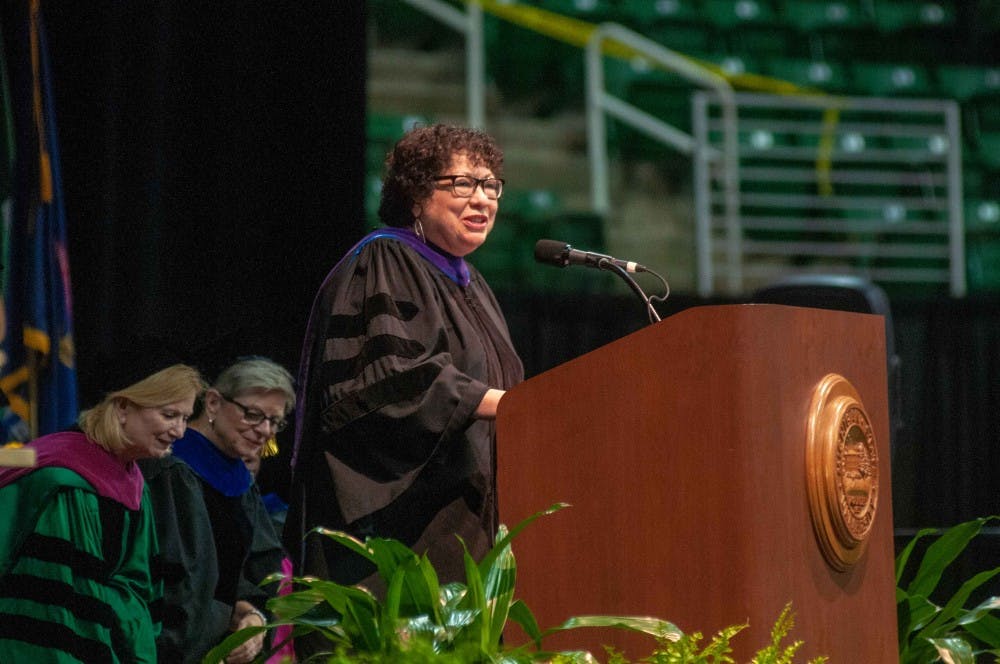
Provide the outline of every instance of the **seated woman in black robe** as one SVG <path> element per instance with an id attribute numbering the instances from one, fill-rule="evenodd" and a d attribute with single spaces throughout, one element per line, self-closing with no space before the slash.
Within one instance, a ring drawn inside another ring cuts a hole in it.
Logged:
<path id="1" fill-rule="evenodd" d="M 503 188 L 503 153 L 492 138 L 479 130 L 437 124 L 408 131 L 387 157 L 379 216 L 386 226 L 366 236 L 331 270 L 314 301 L 300 365 L 298 414 L 289 512 L 284 540 L 299 573 L 351 584 L 363 581 L 374 571 L 367 563 L 321 536 L 303 537 L 315 525 L 344 530 L 362 539 L 368 536 L 394 538 L 429 556 L 443 582 L 465 580 L 460 537 L 477 560 L 491 548 L 497 528 L 494 417 L 503 392 L 523 380 L 523 368 L 511 342 L 506 322 L 487 283 L 465 258 L 485 242 L 494 225 Z"/>
<path id="2" fill-rule="evenodd" d="M 174 443 L 172 456 L 140 463 L 152 500 L 161 552 L 158 568 L 164 581 L 163 630 L 157 641 L 159 662 L 200 662 L 203 656 L 232 631 L 265 623 L 266 601 L 276 593 L 275 583 L 264 589 L 256 585 L 271 573 L 282 571 L 285 554 L 253 477 L 242 459 L 258 454 L 265 443 L 286 426 L 286 418 L 296 404 L 290 372 L 271 360 L 257 357 L 239 360 L 224 370 L 205 393 L 199 414 L 188 424 L 186 435 Z M 250 662 L 263 648 L 263 633 L 247 641 L 227 657 L 227 664 Z"/>

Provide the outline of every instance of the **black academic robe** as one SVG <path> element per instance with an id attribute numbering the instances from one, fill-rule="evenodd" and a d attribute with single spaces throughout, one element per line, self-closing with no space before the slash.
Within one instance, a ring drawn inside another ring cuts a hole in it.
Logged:
<path id="1" fill-rule="evenodd" d="M 429 556 L 443 582 L 465 580 L 460 537 L 477 560 L 491 547 L 497 528 L 495 429 L 493 422 L 473 419 L 474 411 L 489 388 L 509 389 L 523 379 L 523 370 L 496 299 L 481 275 L 469 265 L 467 285 L 458 270 L 441 268 L 441 260 L 428 260 L 425 248 L 396 237 L 379 237 L 357 247 L 331 272 L 315 300 L 299 378 L 300 404 L 290 508 L 285 528 L 285 543 L 299 572 L 350 583 L 362 582 L 374 569 L 320 535 L 303 536 L 316 525 L 346 531 L 362 539 L 371 536 L 394 538 Z M 466 268 L 461 260 L 448 256 L 448 266 Z"/>
<path id="2" fill-rule="evenodd" d="M 164 582 L 162 613 L 163 630 L 157 640 L 159 662 L 194 664 L 229 634 L 231 616 L 236 600 L 245 600 L 263 610 L 268 599 L 277 593 L 275 583 L 262 588 L 257 584 L 269 574 L 280 571 L 285 555 L 256 485 L 248 481 L 245 489 L 237 495 L 226 495 L 182 459 L 173 455 L 158 459 L 147 459 L 139 462 L 148 486 L 154 509 L 160 554 L 153 573 Z M 190 428 L 183 439 L 200 439 L 202 445 L 212 445 Z"/>

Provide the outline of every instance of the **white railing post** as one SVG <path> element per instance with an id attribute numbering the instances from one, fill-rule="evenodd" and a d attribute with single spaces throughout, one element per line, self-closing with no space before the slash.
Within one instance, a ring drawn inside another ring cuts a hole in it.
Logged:
<path id="1" fill-rule="evenodd" d="M 590 161 L 592 205 L 597 212 L 606 213 L 610 208 L 610 200 L 605 113 L 659 141 L 689 156 L 702 149 L 706 159 L 722 159 L 726 174 L 724 181 L 727 228 L 731 228 L 729 247 L 739 256 L 739 221 L 737 115 L 732 88 L 726 79 L 690 59 L 615 23 L 601 23 L 593 32 L 586 46 L 586 63 L 588 151 Z M 674 73 L 700 87 L 710 89 L 717 94 L 722 105 L 725 138 L 721 152 L 695 140 L 692 136 L 605 91 L 603 64 L 603 45 L 608 40 L 632 49 L 637 55 Z M 741 280 L 738 269 L 730 272 L 730 279 Z"/>
<path id="2" fill-rule="evenodd" d="M 966 275 L 962 169 L 962 138 L 960 126 L 960 114 L 958 104 L 952 102 L 947 105 L 944 113 L 949 149 L 947 154 L 948 202 L 950 245 L 950 293 L 956 297 L 965 297 L 967 288 Z"/>
<path id="3" fill-rule="evenodd" d="M 468 4 L 468 11 L 464 12 L 440 0 L 404 0 L 405 2 L 431 16 L 462 34 L 466 42 L 466 106 L 467 122 L 471 127 L 483 128 L 485 121 L 485 66 L 483 26 L 483 12 L 481 6 L 474 2 Z"/>
<path id="4" fill-rule="evenodd" d="M 467 15 L 466 54 L 467 103 L 468 122 L 470 126 L 482 129 L 485 124 L 485 55 L 483 21 L 483 11 L 479 3 L 473 2 L 468 5 Z"/>
<path id="5" fill-rule="evenodd" d="M 596 30 L 588 41 L 585 51 L 586 79 L 586 96 L 587 145 L 591 180 L 591 204 L 594 211 L 602 215 L 607 214 L 610 210 L 610 191 L 608 169 L 606 122 L 601 100 L 604 89 L 604 78 L 602 48 L 602 37 L 600 30 Z"/>
<path id="6" fill-rule="evenodd" d="M 710 188 L 711 184 L 707 111 L 707 98 L 704 93 L 699 93 L 694 96 L 692 103 L 692 125 L 693 133 L 698 145 L 693 156 L 693 174 L 695 218 L 696 283 L 698 294 L 702 297 L 712 296 L 714 277 L 712 260 L 711 213 Z"/>

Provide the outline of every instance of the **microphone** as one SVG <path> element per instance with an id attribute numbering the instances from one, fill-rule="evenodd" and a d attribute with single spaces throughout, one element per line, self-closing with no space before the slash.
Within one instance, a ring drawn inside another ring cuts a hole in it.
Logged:
<path id="1" fill-rule="evenodd" d="M 648 271 L 646 267 L 633 261 L 626 261 L 614 258 L 608 255 L 574 249 L 569 243 L 547 239 L 539 239 L 535 245 L 534 254 L 536 261 L 553 265 L 559 267 L 565 267 L 569 265 L 581 265 L 605 270 L 610 265 L 616 266 L 630 273 L 644 272 Z"/>

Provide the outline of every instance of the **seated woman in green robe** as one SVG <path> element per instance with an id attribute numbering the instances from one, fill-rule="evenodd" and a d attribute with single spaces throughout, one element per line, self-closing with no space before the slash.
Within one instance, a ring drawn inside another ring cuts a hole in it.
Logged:
<path id="1" fill-rule="evenodd" d="M 184 432 L 197 395 L 205 387 L 197 369 L 181 364 L 171 364 L 106 395 L 99 404 L 79 415 L 79 429 L 42 436 L 27 445 L 36 451 L 37 462 L 33 467 L 0 469 L 0 623 L 0 660 L 7 662 L 75 662 L 128 663 L 156 661 L 155 639 L 159 629 L 150 607 L 161 599 L 161 587 L 151 578 L 150 565 L 157 552 L 151 505 L 136 459 L 164 457 Z"/>

